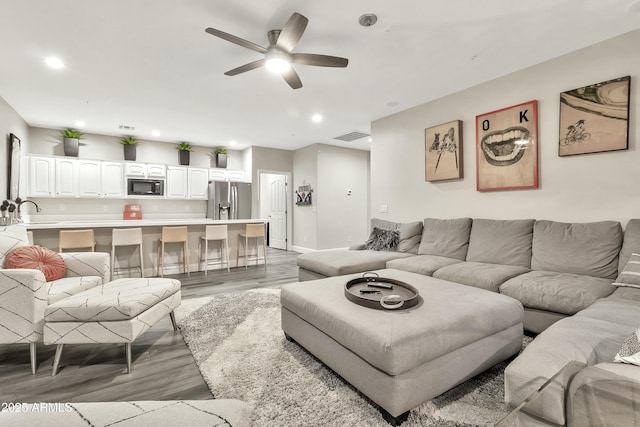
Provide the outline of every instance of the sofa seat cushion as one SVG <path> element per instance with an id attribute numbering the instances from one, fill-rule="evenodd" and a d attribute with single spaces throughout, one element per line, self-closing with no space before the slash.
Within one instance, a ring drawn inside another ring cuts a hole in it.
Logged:
<path id="1" fill-rule="evenodd" d="M 385 267 L 431 276 L 437 270 L 448 265 L 460 263 L 463 262 L 460 260 L 446 257 L 431 255 L 419 255 L 412 257 L 395 259 L 387 262 Z"/>
<path id="2" fill-rule="evenodd" d="M 547 271 L 532 271 L 513 278 L 500 285 L 500 292 L 519 300 L 525 307 L 572 315 L 594 303 L 597 299 L 607 297 L 616 289 L 611 284 L 610 280 L 567 273 L 559 273 Z"/>
<path id="3" fill-rule="evenodd" d="M 614 292 L 606 299 L 619 299 L 632 301 L 636 301 L 640 302 L 640 289 L 626 287 L 622 287 L 614 290 Z"/>
<path id="4" fill-rule="evenodd" d="M 102 284 L 102 279 L 98 276 L 82 276 L 80 277 L 66 277 L 46 283 L 48 295 L 48 304 L 52 304 L 63 299 L 98 286 Z"/>
<path id="5" fill-rule="evenodd" d="M 622 325 L 633 327 L 640 327 L 640 302 L 636 301 L 627 301 L 619 299 L 613 299 L 605 298 L 597 301 L 587 308 L 577 313 L 575 317 L 584 317 L 602 320 Z"/>
<path id="6" fill-rule="evenodd" d="M 180 291 L 181 284 L 178 280 L 165 278 L 131 278 L 129 279 L 119 279 L 74 295 L 48 306 L 45 312 L 45 321 L 50 322 L 97 321 L 115 321 L 131 319 L 172 295 Z"/>
<path id="7" fill-rule="evenodd" d="M 532 251 L 533 226 L 535 221 L 533 219 L 515 220 L 474 219 L 471 230 L 466 261 L 506 265 L 515 265 L 530 268 Z"/>
<path id="8" fill-rule="evenodd" d="M 527 273 L 529 269 L 521 266 L 505 265 L 476 262 L 462 262 L 443 267 L 434 272 L 432 276 L 440 279 L 476 287 L 492 291 L 497 292 L 502 283 L 511 278 Z"/>
<path id="9" fill-rule="evenodd" d="M 531 267 L 534 270 L 562 272 L 611 279 L 616 279 L 618 272 L 618 258 L 622 245 L 622 228 L 619 222 L 607 221 L 588 223 L 563 223 L 544 220 L 535 222 L 533 237 Z"/>
<path id="10" fill-rule="evenodd" d="M 336 276 L 386 268 L 386 262 L 395 259 L 416 256 L 409 253 L 383 251 L 361 250 L 328 250 L 312 252 L 300 255 L 297 259 L 297 265 L 304 269 L 319 273 L 325 276 Z"/>
<path id="11" fill-rule="evenodd" d="M 601 320 L 574 316 L 558 321 L 536 337 L 514 361 L 509 364 L 505 370 L 505 399 L 507 403 L 514 406 L 519 404 L 568 363 L 574 361 L 590 365 L 602 362 L 610 362 L 627 336 L 637 328 L 624 326 Z M 565 394 L 569 379 L 564 383 L 555 384 L 547 389 L 533 405 L 528 405 L 527 412 L 544 419 L 561 425 L 565 425 Z"/>

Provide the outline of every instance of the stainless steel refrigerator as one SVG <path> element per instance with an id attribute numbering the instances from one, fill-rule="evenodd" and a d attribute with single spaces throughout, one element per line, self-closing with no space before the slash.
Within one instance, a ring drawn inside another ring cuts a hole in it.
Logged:
<path id="1" fill-rule="evenodd" d="M 251 219 L 251 183 L 210 181 L 208 192 L 207 217 L 215 220 L 236 219 Z"/>

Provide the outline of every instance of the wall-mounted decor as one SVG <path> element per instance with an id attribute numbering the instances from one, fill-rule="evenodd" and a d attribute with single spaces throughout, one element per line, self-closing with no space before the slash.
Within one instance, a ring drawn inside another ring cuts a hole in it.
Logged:
<path id="1" fill-rule="evenodd" d="M 430 182 L 443 180 L 458 179 L 463 177 L 462 154 L 462 121 L 458 120 L 425 129 L 425 179 Z"/>
<path id="2" fill-rule="evenodd" d="M 299 186 L 297 191 L 295 191 L 296 195 L 296 205 L 312 205 L 312 193 L 313 191 L 310 184 L 304 184 L 306 185 Z"/>
<path id="3" fill-rule="evenodd" d="M 476 148 L 477 174 L 477 191 L 483 191 L 538 188 L 538 164 L 537 107 L 537 100 L 531 101 L 477 116 L 476 121 L 477 144 Z"/>
<path id="4" fill-rule="evenodd" d="M 8 144 L 8 154 L 7 159 L 8 165 L 7 169 L 8 173 L 7 178 L 7 198 L 10 200 L 16 200 L 19 196 L 20 161 L 21 143 L 20 139 L 15 134 L 10 134 Z"/>
<path id="5" fill-rule="evenodd" d="M 628 125 L 630 94 L 630 75 L 564 92 L 560 94 L 560 120 L 559 143 L 559 156 L 565 156 L 628 149 Z"/>

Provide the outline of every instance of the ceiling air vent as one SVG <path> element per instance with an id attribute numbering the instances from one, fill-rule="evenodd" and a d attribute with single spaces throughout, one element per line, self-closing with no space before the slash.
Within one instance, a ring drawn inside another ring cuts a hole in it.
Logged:
<path id="1" fill-rule="evenodd" d="M 369 137 L 370 135 L 366 133 L 359 131 L 355 131 L 348 133 L 334 138 L 334 139 L 349 142 L 366 137 Z"/>
<path id="2" fill-rule="evenodd" d="M 126 125 L 121 125 L 123 124 L 119 125 L 119 129 L 122 130 L 132 131 L 136 129 L 135 128 L 134 126 Z"/>

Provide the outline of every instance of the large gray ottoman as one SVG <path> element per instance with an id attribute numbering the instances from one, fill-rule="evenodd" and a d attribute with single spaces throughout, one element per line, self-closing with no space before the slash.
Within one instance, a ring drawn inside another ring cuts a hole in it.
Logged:
<path id="1" fill-rule="evenodd" d="M 376 271 L 380 276 L 400 280 L 412 285 L 418 289 L 423 301 L 411 309 L 390 311 L 371 309 L 353 303 L 344 296 L 344 283 L 362 274 L 355 274 L 287 285 L 281 291 L 282 327 L 286 335 L 301 345 L 386 411 L 392 420 L 402 419 L 407 411 L 448 390 L 518 352 L 522 346 L 523 324 L 523 307 L 517 300 L 489 291 L 399 270 L 385 269 Z"/>

